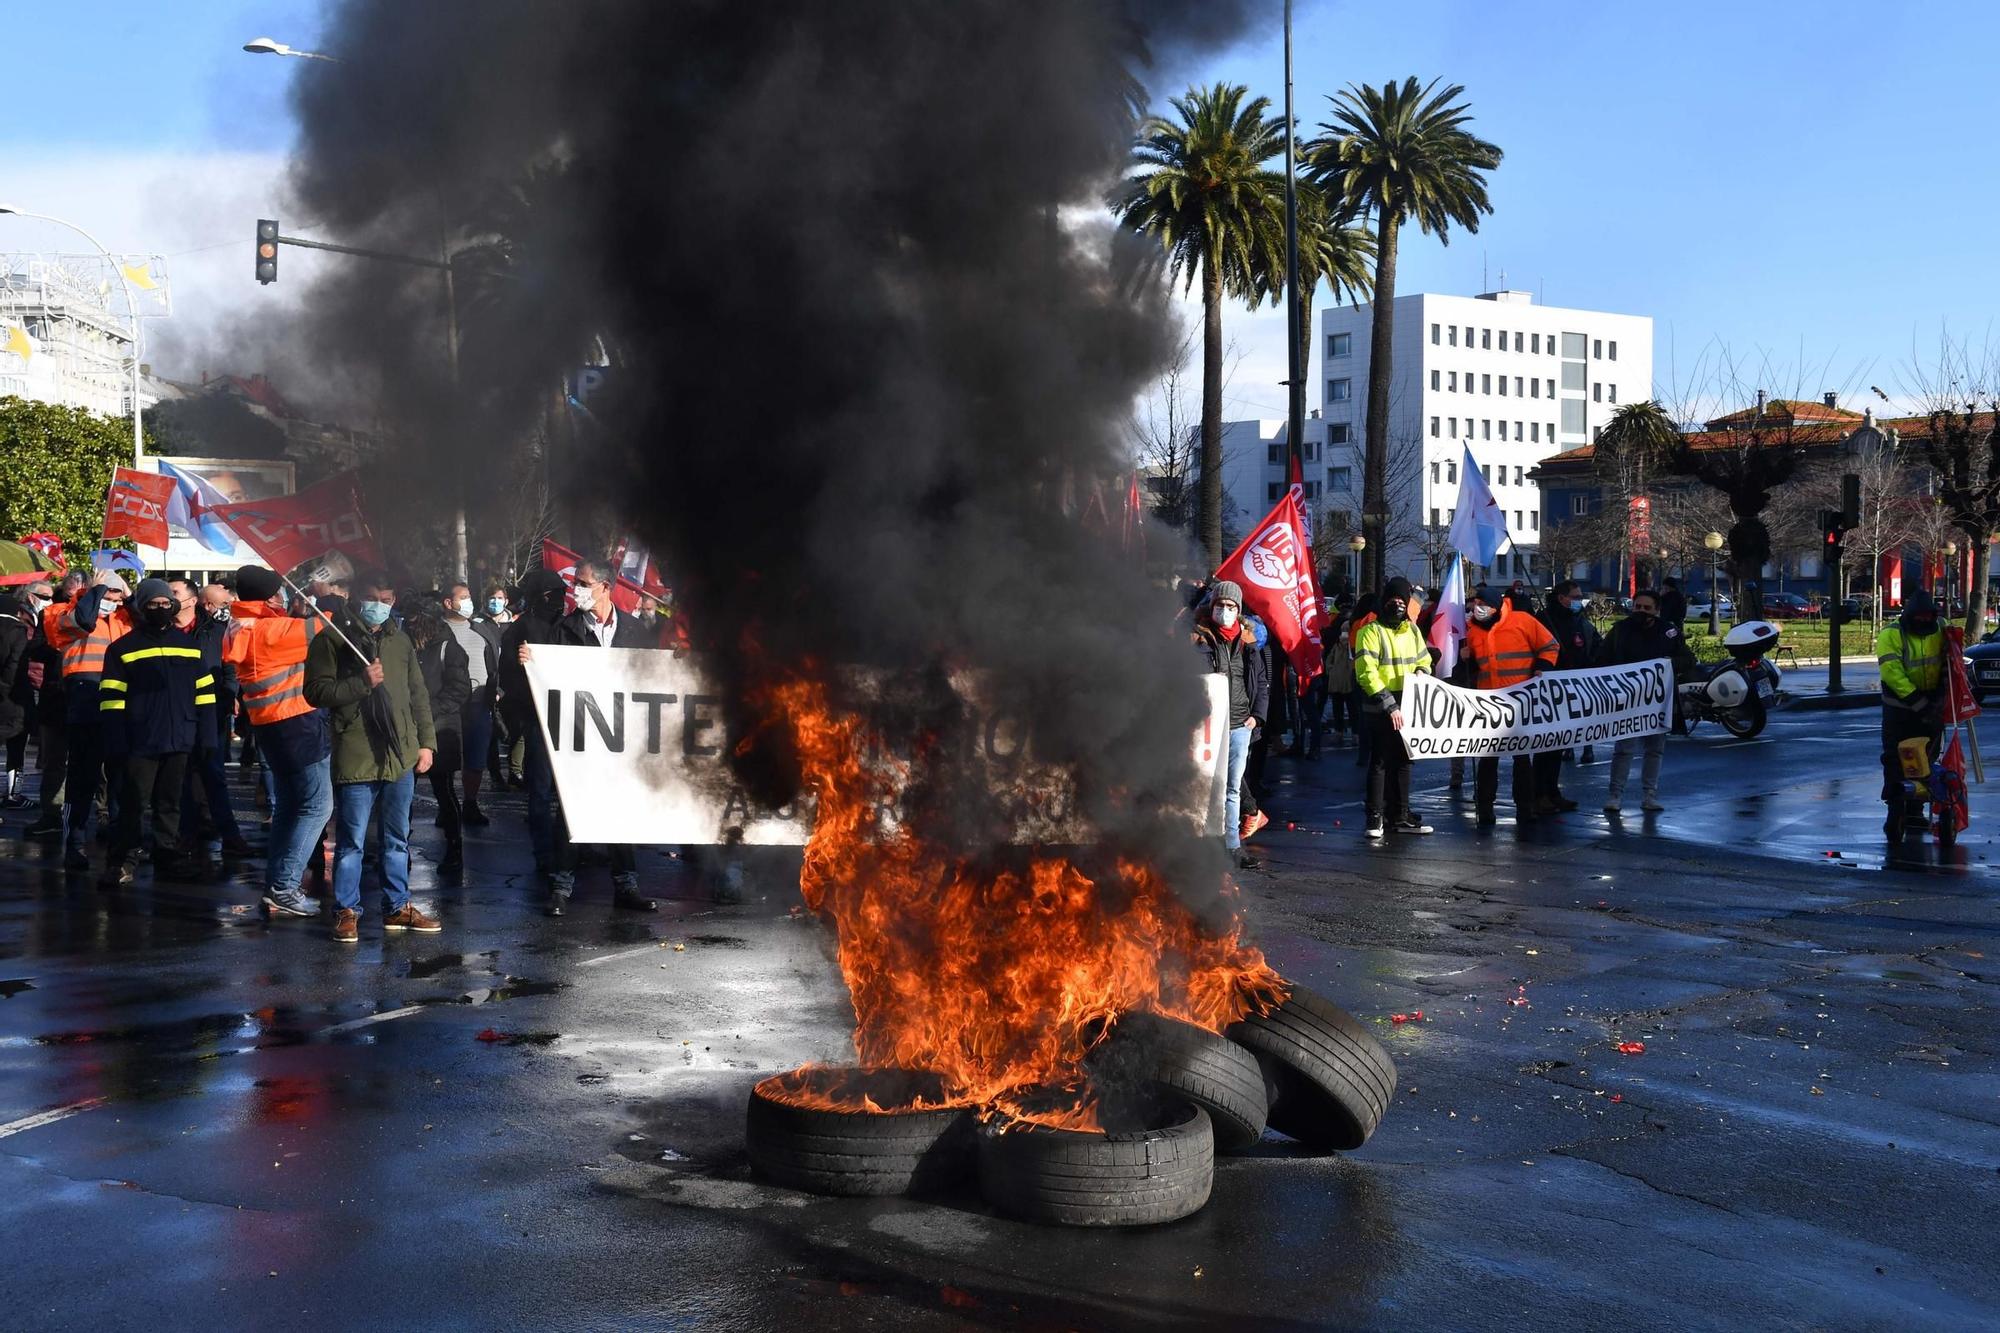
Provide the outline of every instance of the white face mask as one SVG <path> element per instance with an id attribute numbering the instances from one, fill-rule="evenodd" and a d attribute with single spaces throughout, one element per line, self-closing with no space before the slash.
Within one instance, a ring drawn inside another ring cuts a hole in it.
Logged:
<path id="1" fill-rule="evenodd" d="M 38 596 L 30 598 L 34 612 L 38 615 L 52 604 L 52 599 Z"/>
<path id="2" fill-rule="evenodd" d="M 454 610 L 459 617 L 470 620 L 474 611 L 474 604 L 470 598 L 460 598 L 454 602 Z"/>
<path id="3" fill-rule="evenodd" d="M 1471 612 L 1472 618 L 1476 621 L 1483 623 L 1494 619 L 1498 612 L 1494 608 L 1483 606 L 1475 606 Z"/>
<path id="4" fill-rule="evenodd" d="M 1214 617 L 1217 624 L 1226 629 L 1236 624 L 1238 616 L 1238 608 L 1228 605 L 1221 605 L 1216 608 Z"/>
<path id="5" fill-rule="evenodd" d="M 591 611 L 594 607 L 594 594 L 592 589 L 585 585 L 577 585 L 573 591 L 573 596 L 575 608 L 580 611 Z"/>

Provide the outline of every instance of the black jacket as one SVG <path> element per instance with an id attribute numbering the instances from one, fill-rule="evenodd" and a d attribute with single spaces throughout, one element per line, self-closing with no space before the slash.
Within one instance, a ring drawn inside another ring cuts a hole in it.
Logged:
<path id="1" fill-rule="evenodd" d="M 1642 624 L 1639 616 L 1629 616 L 1614 626 L 1604 640 L 1597 665 L 1607 666 L 1631 664 L 1659 658 L 1669 658 L 1677 677 L 1691 671 L 1697 663 L 1678 627 L 1656 616 L 1650 624 Z"/>
<path id="2" fill-rule="evenodd" d="M 1248 718 L 1255 717 L 1261 727 L 1268 715 L 1269 691 L 1269 658 L 1255 646 L 1253 632 L 1245 625 L 1234 642 L 1224 639 L 1212 625 L 1201 624 L 1194 631 L 1195 644 L 1210 671 L 1224 674 L 1229 680 L 1230 704 L 1230 727 L 1242 727 Z"/>
<path id="3" fill-rule="evenodd" d="M 620 649 L 657 649 L 659 642 L 657 630 L 648 630 L 636 617 L 621 610 L 614 610 L 614 628 L 612 642 L 607 646 Z M 573 611 L 558 621 L 559 643 L 593 647 L 601 646 L 594 630 L 595 618 L 591 612 Z"/>
<path id="4" fill-rule="evenodd" d="M 30 633 L 26 625 L 13 615 L 0 615 L 0 740 L 10 739 L 24 729 L 27 713 L 25 704 L 32 699 L 32 692 L 27 683 L 27 657 L 30 645 Z"/>
<path id="5" fill-rule="evenodd" d="M 204 609 L 198 609 L 194 623 L 187 631 L 201 652 L 203 664 L 214 677 L 215 707 L 210 710 L 207 725 L 197 743 L 197 750 L 219 746 L 235 714 L 238 694 L 238 679 L 235 664 L 223 661 L 222 650 L 229 623 L 217 620 Z"/>
<path id="6" fill-rule="evenodd" d="M 212 735 L 216 698 L 213 674 L 191 634 L 172 626 L 159 631 L 142 624 L 110 645 L 98 691 L 99 722 L 106 755 L 115 757 L 184 754 L 194 750 L 203 735 Z"/>
<path id="7" fill-rule="evenodd" d="M 1602 651 L 1601 636 L 1584 612 L 1571 612 L 1551 595 L 1539 618 L 1558 643 L 1557 670 L 1575 670 L 1599 665 Z"/>
<path id="8" fill-rule="evenodd" d="M 509 732 L 516 735 L 530 734 L 535 728 L 536 718 L 527 683 L 525 668 L 517 658 L 522 645 L 555 644 L 565 642 L 560 631 L 561 618 L 546 618 L 529 614 L 519 617 L 504 628 L 497 670 L 497 680 L 500 692 L 499 707 Z"/>
<path id="9" fill-rule="evenodd" d="M 437 640 L 415 651 L 429 700 L 434 729 L 438 732 L 456 732 L 460 730 L 460 712 L 472 694 L 467 653 L 448 629 L 444 629 Z"/>

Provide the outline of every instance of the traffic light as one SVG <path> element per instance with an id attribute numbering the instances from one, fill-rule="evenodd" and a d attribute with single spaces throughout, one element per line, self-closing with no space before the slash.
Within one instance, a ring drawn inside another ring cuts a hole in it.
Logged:
<path id="1" fill-rule="evenodd" d="M 1840 515 L 1843 530 L 1851 530 L 1860 526 L 1860 476 L 1850 473 L 1842 475 L 1841 506 Z"/>
<path id="2" fill-rule="evenodd" d="M 256 225 L 256 242 L 255 275 L 260 284 L 271 284 L 277 280 L 277 260 L 279 237 L 279 222 L 274 219 L 259 219 Z"/>
<path id="3" fill-rule="evenodd" d="M 1837 510 L 1821 510 L 1819 514 L 1820 526 L 1826 551 L 1830 556 L 1837 553 L 1841 543 L 1842 535 L 1848 526 L 1844 512 Z"/>

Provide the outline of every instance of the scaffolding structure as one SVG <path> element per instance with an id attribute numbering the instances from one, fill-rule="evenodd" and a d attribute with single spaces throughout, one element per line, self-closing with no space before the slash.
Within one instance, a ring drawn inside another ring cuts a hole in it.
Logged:
<path id="1" fill-rule="evenodd" d="M 169 314 L 166 278 L 158 257 L 51 254 L 0 252 L 0 394 L 84 409 L 114 416 L 130 416 L 138 318 Z"/>

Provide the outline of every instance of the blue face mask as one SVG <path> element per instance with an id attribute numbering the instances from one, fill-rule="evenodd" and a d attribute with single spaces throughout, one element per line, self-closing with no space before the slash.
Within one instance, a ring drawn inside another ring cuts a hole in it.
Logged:
<path id="1" fill-rule="evenodd" d="M 486 606 L 489 615 L 498 615 L 506 611 L 508 604 L 504 598 L 498 597 L 493 597 L 488 599 Z"/>
<path id="2" fill-rule="evenodd" d="M 359 604 L 359 614 L 364 624 L 371 628 L 379 627 L 389 619 L 392 609 L 391 604 L 377 601 L 364 601 Z"/>

